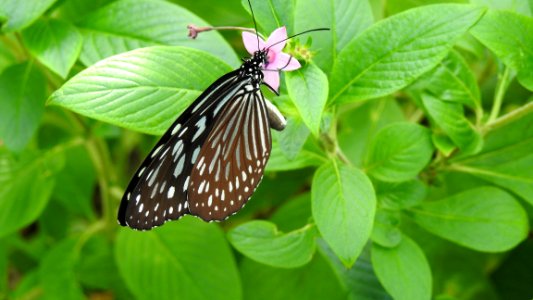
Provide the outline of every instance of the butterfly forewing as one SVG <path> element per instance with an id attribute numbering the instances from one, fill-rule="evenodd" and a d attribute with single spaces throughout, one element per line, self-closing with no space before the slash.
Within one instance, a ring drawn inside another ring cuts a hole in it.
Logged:
<path id="1" fill-rule="evenodd" d="M 127 188 L 120 205 L 118 219 L 121 225 L 139 229 L 148 229 L 162 224 L 167 220 L 177 219 L 188 212 L 187 190 L 190 183 L 191 171 L 201 151 L 202 146 L 223 109 L 235 96 L 247 82 L 246 78 L 239 77 L 237 71 L 226 74 L 214 83 L 180 116 L 163 136 L 136 172 Z"/>
<path id="2" fill-rule="evenodd" d="M 259 89 L 249 84 L 244 87 L 224 109 L 206 140 L 200 152 L 197 162 L 192 170 L 188 199 L 190 213 L 196 215 L 205 220 L 222 220 L 241 209 L 251 196 L 262 178 L 265 166 L 271 151 L 271 138 L 265 101 Z"/>

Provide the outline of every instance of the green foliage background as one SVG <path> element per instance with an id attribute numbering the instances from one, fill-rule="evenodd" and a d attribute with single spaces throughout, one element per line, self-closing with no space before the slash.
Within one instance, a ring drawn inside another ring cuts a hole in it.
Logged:
<path id="1" fill-rule="evenodd" d="M 286 130 L 274 134 L 273 150 L 265 178 L 245 209 L 221 224 L 208 224 L 190 216 L 145 233 L 118 227 L 115 218 L 122 191 L 141 160 L 175 118 L 215 79 L 238 66 L 245 53 L 238 32 L 202 33 L 195 41 L 187 38 L 186 24 L 253 26 L 244 1 L 75 0 L 0 0 L 0 298 L 21 299 L 173 299 L 531 299 L 533 295 L 533 241 L 529 224 L 533 214 L 533 1 L 521 0 L 426 1 L 374 0 L 252 0 L 260 29 L 265 35 L 285 24 L 290 34 L 321 26 L 332 29 L 292 40 L 287 49 L 303 63 L 301 70 L 285 73 L 279 98 L 265 90 L 289 120 Z"/>

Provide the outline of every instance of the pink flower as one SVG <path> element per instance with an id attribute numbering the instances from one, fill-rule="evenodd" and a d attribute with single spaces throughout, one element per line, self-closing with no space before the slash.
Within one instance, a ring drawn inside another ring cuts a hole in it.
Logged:
<path id="1" fill-rule="evenodd" d="M 252 55 L 259 50 L 268 49 L 267 58 L 267 64 L 263 66 L 264 82 L 277 91 L 279 87 L 279 74 L 278 70 L 288 71 L 295 70 L 301 67 L 300 63 L 293 57 L 288 54 L 282 52 L 282 49 L 286 46 L 286 41 L 279 42 L 287 38 L 286 28 L 283 26 L 273 31 L 266 42 L 259 36 L 259 49 L 258 48 L 258 35 L 248 32 L 243 32 L 242 35 L 244 45 L 248 52 Z"/>

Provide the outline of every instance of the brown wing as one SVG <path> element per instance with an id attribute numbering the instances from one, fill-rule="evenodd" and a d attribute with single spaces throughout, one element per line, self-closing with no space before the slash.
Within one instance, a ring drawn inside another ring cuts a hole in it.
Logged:
<path id="1" fill-rule="evenodd" d="M 227 104 L 201 149 L 198 159 L 193 168 L 188 192 L 189 212 L 207 221 L 224 219 L 240 210 L 245 205 L 255 190 L 262 178 L 265 166 L 269 157 L 271 149 L 271 137 L 265 101 L 260 90 L 249 85 L 244 87 L 241 93 L 237 94 L 233 101 Z"/>

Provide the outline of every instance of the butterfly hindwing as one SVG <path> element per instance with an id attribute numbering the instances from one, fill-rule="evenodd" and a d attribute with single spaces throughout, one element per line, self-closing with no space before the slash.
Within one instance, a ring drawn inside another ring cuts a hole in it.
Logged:
<path id="1" fill-rule="evenodd" d="M 259 88 L 254 88 L 251 84 L 245 86 L 225 108 L 203 145 L 196 163 L 192 171 L 189 192 L 189 209 L 191 214 L 196 215 L 207 221 L 216 220 L 222 220 L 241 209 L 251 196 L 262 178 L 265 166 L 271 151 L 271 137 L 265 100 Z"/>
<path id="2" fill-rule="evenodd" d="M 174 123 L 162 137 L 136 172 L 126 190 L 121 202 L 118 215 L 118 220 L 121 225 L 139 229 L 149 229 L 162 224 L 166 221 L 176 219 L 189 212 L 189 204 L 187 200 L 187 190 L 190 183 L 190 177 L 191 171 L 200 153 L 201 148 L 215 123 L 216 119 L 239 90 L 246 84 L 247 80 L 238 76 L 238 72 L 234 71 L 223 76 L 214 83 L 201 95 L 192 104 Z"/>

